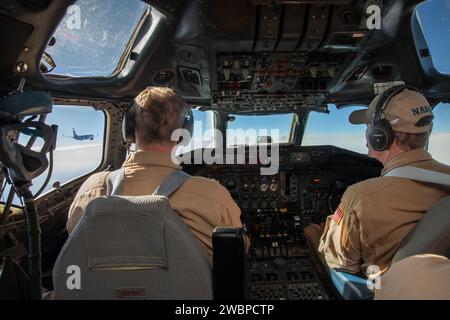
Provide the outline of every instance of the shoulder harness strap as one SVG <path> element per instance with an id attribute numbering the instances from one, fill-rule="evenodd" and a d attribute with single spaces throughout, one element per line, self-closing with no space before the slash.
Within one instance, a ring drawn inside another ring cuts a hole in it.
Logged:
<path id="1" fill-rule="evenodd" d="M 125 175 L 125 170 L 123 167 L 109 173 L 109 174 L 106 179 L 106 195 L 121 195 L 123 191 L 123 183 Z"/>
<path id="2" fill-rule="evenodd" d="M 424 182 L 438 185 L 450 187 L 450 175 L 448 174 L 438 172 L 421 168 L 419 168 L 412 166 L 404 166 L 393 169 L 383 176 L 388 177 L 395 177 L 404 178 L 416 181 Z"/>
<path id="3" fill-rule="evenodd" d="M 161 185 L 154 191 L 153 195 L 157 195 L 162 196 L 169 197 L 185 183 L 191 176 L 185 172 L 178 170 L 176 170 L 171 173 Z M 125 168 L 120 168 L 120 169 L 113 171 L 107 176 L 106 181 L 106 188 L 107 190 L 106 195 L 121 195 L 123 191 L 123 183 L 125 176 Z"/>
<path id="4" fill-rule="evenodd" d="M 161 185 L 157 188 L 153 194 L 154 195 L 169 197 L 185 183 L 191 176 L 188 174 L 180 170 L 176 170 L 171 173 Z"/>

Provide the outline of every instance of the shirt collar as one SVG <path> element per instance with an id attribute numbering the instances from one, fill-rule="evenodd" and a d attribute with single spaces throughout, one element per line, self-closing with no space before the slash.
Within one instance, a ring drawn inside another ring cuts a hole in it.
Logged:
<path id="1" fill-rule="evenodd" d="M 385 166 L 382 171 L 381 175 L 383 176 L 393 169 L 407 165 L 417 162 L 424 161 L 432 159 L 431 155 L 424 149 L 420 148 L 421 149 L 417 149 L 403 152 L 390 160 Z"/>
<path id="2" fill-rule="evenodd" d="M 130 153 L 125 162 L 123 167 L 127 167 L 136 165 L 153 166 L 159 166 L 172 168 L 177 169 L 182 169 L 179 165 L 174 163 L 171 158 L 171 154 L 167 153 L 151 151 L 144 151 L 138 150 Z"/>

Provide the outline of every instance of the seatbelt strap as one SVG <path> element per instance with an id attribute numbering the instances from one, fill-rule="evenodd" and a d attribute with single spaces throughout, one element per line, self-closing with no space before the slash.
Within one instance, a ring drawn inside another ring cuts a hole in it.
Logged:
<path id="1" fill-rule="evenodd" d="M 122 167 L 117 170 L 113 171 L 107 176 L 106 181 L 106 186 L 107 190 L 106 195 L 121 195 L 123 191 L 123 183 L 125 175 L 125 169 Z"/>
<path id="2" fill-rule="evenodd" d="M 158 188 L 154 192 L 152 195 L 156 195 L 168 197 L 181 187 L 191 176 L 183 171 L 178 170 L 174 170 Z M 119 169 L 111 172 L 108 176 L 106 180 L 107 195 L 121 195 L 123 191 L 123 183 L 125 176 L 125 170 L 123 167 Z"/>
<path id="3" fill-rule="evenodd" d="M 184 172 L 179 170 L 176 170 L 171 173 L 161 185 L 157 188 L 153 194 L 154 195 L 163 196 L 168 197 L 181 187 L 191 176 L 188 174 Z"/>
<path id="4" fill-rule="evenodd" d="M 386 177 L 395 177 L 404 178 L 416 181 L 424 182 L 434 184 L 450 187 L 450 175 L 426 169 L 416 167 L 412 166 L 402 166 L 404 167 L 399 167 L 392 170 L 383 176 Z"/>

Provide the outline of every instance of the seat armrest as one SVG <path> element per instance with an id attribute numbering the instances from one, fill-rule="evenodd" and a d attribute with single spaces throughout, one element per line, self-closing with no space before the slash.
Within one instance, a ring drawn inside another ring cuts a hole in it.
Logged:
<path id="1" fill-rule="evenodd" d="M 213 232 L 212 242 L 213 246 L 213 281 L 214 299 L 221 300 L 241 299 L 246 299 L 247 295 L 246 267 L 245 240 L 245 231 L 241 228 L 217 227 Z"/>
<path id="2" fill-rule="evenodd" d="M 330 276 L 333 283 L 337 290 L 340 294 L 345 300 L 369 300 L 373 299 L 374 295 L 373 291 L 367 287 L 367 281 L 364 277 L 344 272 L 338 271 L 334 269 L 329 269 Z"/>

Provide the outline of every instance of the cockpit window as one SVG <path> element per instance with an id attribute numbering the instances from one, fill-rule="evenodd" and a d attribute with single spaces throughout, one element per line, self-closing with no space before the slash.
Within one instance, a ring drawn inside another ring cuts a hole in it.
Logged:
<path id="1" fill-rule="evenodd" d="M 428 149 L 434 159 L 445 164 L 450 165 L 450 150 L 449 146 L 450 140 L 450 104 L 446 103 L 440 103 L 433 109 L 433 113 L 435 117 L 433 121 L 433 130 L 429 140 L 429 145 Z"/>
<path id="2" fill-rule="evenodd" d="M 438 71 L 444 74 L 450 74 L 450 61 L 448 58 L 448 53 L 450 50 L 450 40 L 448 36 L 450 33 L 450 0 L 428 0 L 418 6 L 416 13 L 419 19 L 428 47 L 430 51 L 434 66 Z"/>
<path id="3" fill-rule="evenodd" d="M 348 118 L 352 111 L 365 108 L 363 107 L 347 107 L 339 110 L 333 105 L 329 105 L 330 114 L 314 112 L 310 112 L 303 137 L 302 144 L 304 146 L 331 145 L 364 154 L 367 154 L 367 150 L 365 136 L 366 126 L 362 125 L 353 125 L 349 123 Z"/>
<path id="4" fill-rule="evenodd" d="M 58 131 L 56 148 L 54 152 L 53 171 L 50 180 L 43 193 L 68 182 L 76 178 L 92 172 L 100 166 L 103 158 L 104 132 L 105 124 L 105 116 L 104 112 L 95 110 L 94 108 L 87 106 L 81 106 L 55 105 L 51 114 L 48 115 L 45 123 L 58 125 Z M 32 192 L 36 193 L 42 186 L 47 176 L 48 170 L 33 180 Z M 26 141 L 27 137 L 22 134 L 20 138 L 22 141 Z"/>
<path id="5" fill-rule="evenodd" d="M 286 143 L 290 141 L 290 135 L 295 116 L 294 114 L 275 114 L 271 115 L 230 115 L 227 128 L 227 147 L 230 147 L 238 145 L 250 145 L 262 142 L 282 143 Z"/>
<path id="6" fill-rule="evenodd" d="M 127 52 L 127 46 L 144 15 L 149 14 L 149 5 L 139 0 L 79 0 L 73 5 L 68 7 L 66 14 L 54 34 L 55 42 L 44 51 L 54 60 L 56 67 L 51 65 L 48 69 L 54 67 L 53 71 L 47 70 L 51 74 L 56 74 L 75 77 L 111 76 L 118 67 L 121 57 Z M 44 54 L 43 61 L 49 63 L 49 58 Z"/>
<path id="7" fill-rule="evenodd" d="M 103 159 L 105 121 L 106 123 L 105 113 L 97 110 L 89 106 L 54 105 L 52 112 L 47 117 L 45 122 L 50 125 L 54 124 L 58 126 L 58 131 L 56 144 L 56 148 L 53 153 L 53 166 L 51 176 L 46 186 L 41 193 L 42 194 L 59 187 L 72 180 L 90 173 L 98 168 L 101 164 Z M 41 189 L 48 175 L 48 169 L 32 181 L 31 191 L 34 195 Z M 22 133 L 19 137 L 19 144 L 26 145 L 30 137 Z M 7 184 L 0 200 L 4 203 L 10 191 L 10 185 Z M 39 151 L 43 144 L 43 139 L 37 139 L 32 148 Z M 19 197 L 15 196 L 13 202 L 16 205 L 20 205 Z M 46 157 L 50 160 L 49 153 Z"/>
<path id="8" fill-rule="evenodd" d="M 214 148 L 215 146 L 214 116 L 214 111 L 202 111 L 193 109 L 194 125 L 191 140 L 187 146 L 178 146 L 176 153 L 181 154 L 192 150 L 206 148 Z"/>

